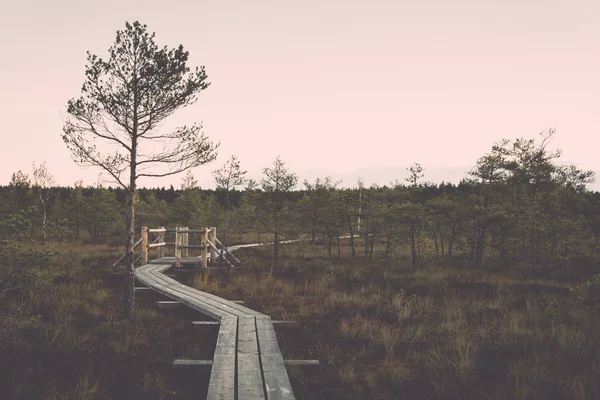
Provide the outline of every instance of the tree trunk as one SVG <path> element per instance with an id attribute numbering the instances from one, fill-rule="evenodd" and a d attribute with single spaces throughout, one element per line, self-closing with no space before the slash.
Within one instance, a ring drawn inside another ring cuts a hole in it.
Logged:
<path id="1" fill-rule="evenodd" d="M 135 217 L 135 201 L 137 192 L 136 183 L 136 170 L 137 134 L 137 125 L 134 121 L 134 130 L 132 140 L 130 167 L 129 198 L 128 197 L 129 206 L 127 241 L 127 264 L 124 276 L 124 313 L 126 318 L 132 320 L 135 314 L 135 274 L 134 265 L 135 257 L 134 253 Z"/>
<path id="2" fill-rule="evenodd" d="M 393 235 L 394 234 L 390 233 L 387 236 L 386 247 L 386 251 L 389 251 L 391 247 L 391 242 Z"/>
<path id="3" fill-rule="evenodd" d="M 128 202 L 129 208 L 128 222 L 127 245 L 127 266 L 124 278 L 124 309 L 125 317 L 129 319 L 133 318 L 135 311 L 135 298 L 134 285 L 135 281 L 134 266 L 135 257 L 134 253 L 135 217 L 135 180 L 133 186 L 130 190 Z"/>
<path id="4" fill-rule="evenodd" d="M 441 253 L 443 257 L 445 253 L 444 244 L 444 234 L 440 233 L 440 239 Z"/>
<path id="5" fill-rule="evenodd" d="M 436 255 L 440 256 L 439 255 L 439 250 L 437 237 L 437 233 L 435 232 L 433 232 L 434 241 L 436 253 Z"/>
<path id="6" fill-rule="evenodd" d="M 355 257 L 356 255 L 354 240 L 353 234 L 353 230 L 351 217 L 349 213 L 347 215 L 347 220 L 350 232 L 350 240 L 352 255 L 352 257 Z"/>
<path id="7" fill-rule="evenodd" d="M 341 253 L 340 236 L 338 232 L 337 237 L 337 250 L 338 260 L 341 259 Z"/>

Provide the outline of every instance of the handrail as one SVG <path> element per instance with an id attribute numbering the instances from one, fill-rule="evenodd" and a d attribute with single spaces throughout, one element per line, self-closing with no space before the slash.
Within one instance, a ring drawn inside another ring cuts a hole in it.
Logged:
<path id="1" fill-rule="evenodd" d="M 219 250 L 214 244 L 209 241 L 207 241 L 207 243 L 215 252 L 219 252 Z M 223 257 L 222 260 L 223 260 L 232 268 L 234 268 L 233 264 L 230 261 Z"/>
<path id="2" fill-rule="evenodd" d="M 224 251 L 228 254 L 239 264 L 241 264 L 241 261 L 236 258 L 223 244 L 218 238 L 215 238 L 215 241 L 219 244 L 221 245 L 221 253 L 224 248 Z"/>
<path id="3" fill-rule="evenodd" d="M 121 260 L 127 256 L 127 252 L 117 260 L 112 266 L 113 267 L 117 266 L 117 265 Z M 142 241 L 142 238 L 140 238 L 133 246 L 134 250 Z M 134 262 L 135 264 L 135 261 Z"/>

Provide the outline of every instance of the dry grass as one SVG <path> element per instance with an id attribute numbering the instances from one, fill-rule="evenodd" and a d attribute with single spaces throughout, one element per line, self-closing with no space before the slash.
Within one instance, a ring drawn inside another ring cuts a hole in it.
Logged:
<path id="1" fill-rule="evenodd" d="M 552 274 L 527 271 L 472 270 L 440 264 L 412 272 L 375 263 L 367 265 L 362 258 L 352 259 L 346 246 L 341 260 L 330 260 L 324 248 L 303 243 L 281 247 L 281 266 L 273 276 L 265 272 L 271 268 L 269 247 L 240 250 L 238 257 L 244 261 L 244 270 L 235 273 L 195 274 L 188 284 L 229 299 L 244 300 L 248 306 L 279 319 L 300 321 L 303 329 L 277 332 L 285 359 L 319 359 L 322 364 L 320 371 L 289 369 L 297 399 L 390 399 L 413 398 L 444 399 L 600 399 L 600 324 L 597 301 L 590 298 L 581 282 L 561 282 Z M 209 376 L 171 368 L 173 357 L 210 358 L 214 349 L 215 335 L 209 332 L 195 335 L 185 328 L 185 321 L 195 317 L 188 310 L 164 312 L 153 307 L 154 294 L 138 294 L 137 320 L 132 324 L 123 321 L 120 314 L 122 279 L 108 268 L 120 255 L 121 249 L 100 245 L 78 245 L 61 243 L 48 276 L 49 284 L 40 289 L 4 292 L 0 302 L 0 385 L 4 399 L 120 399 L 201 398 Z"/>
<path id="2" fill-rule="evenodd" d="M 194 281 L 196 287 L 230 299 L 244 299 L 248 305 L 277 319 L 299 320 L 303 328 L 300 332 L 279 332 L 280 344 L 285 358 L 317 358 L 324 365 L 319 374 L 294 369 L 290 373 L 299 398 L 389 399 L 406 398 L 541 399 L 600 399 L 600 347 L 598 307 L 570 290 L 572 285 L 526 271 L 498 271 L 434 266 L 414 272 L 404 269 L 365 264 L 346 255 L 339 261 L 330 261 L 324 248 L 302 244 L 285 246 L 281 269 L 272 276 L 265 273 L 270 265 L 268 249 L 243 249 L 238 256 L 247 262 L 245 271 L 232 274 L 208 275 Z"/>
<path id="3" fill-rule="evenodd" d="M 41 265 L 42 269 L 49 272 L 47 284 L 38 288 L 8 291 L 1 294 L 0 311 L 0 399 L 160 399 L 166 397 L 169 388 L 190 387 L 200 394 L 205 389 L 206 378 L 199 379 L 184 371 L 177 371 L 178 376 L 173 377 L 172 360 L 179 357 L 208 358 L 214 349 L 214 337 L 191 336 L 181 315 L 166 313 L 156 309 L 152 303 L 158 296 L 151 293 L 137 295 L 137 318 L 131 323 L 123 319 L 121 309 L 123 277 L 109 267 L 120 255 L 120 250 L 104 245 L 53 244 L 53 249 L 61 252 L 47 265 Z M 0 274 L 11 268 L 10 260 L 5 259 L 0 268 Z M 183 394 L 169 398 L 187 398 Z"/>

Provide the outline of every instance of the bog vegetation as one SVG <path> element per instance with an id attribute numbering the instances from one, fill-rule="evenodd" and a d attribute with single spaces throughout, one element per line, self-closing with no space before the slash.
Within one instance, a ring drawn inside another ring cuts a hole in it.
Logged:
<path id="1" fill-rule="evenodd" d="M 278 319 L 298 320 L 304 328 L 298 332 L 278 332 L 285 359 L 321 359 L 321 372 L 289 370 L 297 398 L 358 399 L 441 398 L 504 399 L 600 399 L 600 321 L 598 317 L 600 288 L 597 248 L 600 243 L 600 193 L 585 190 L 594 174 L 558 163 L 560 154 L 547 149 L 553 130 L 535 139 L 496 142 L 459 184 L 430 184 L 418 163 L 411 166 L 407 180 L 384 186 L 344 188 L 327 177 L 298 186 L 298 178 L 279 157 L 264 170 L 261 182 L 246 180 L 236 157 L 214 172 L 219 189 L 201 190 L 190 172 L 180 188 L 138 188 L 136 198 L 135 233 L 143 226 L 217 227 L 225 244 L 268 242 L 265 246 L 240 251 L 238 257 L 247 263 L 242 270 L 189 276 L 185 283 L 226 298 L 244 300 L 249 306 Z M 211 358 L 216 332 L 189 332 L 185 321 L 197 317 L 187 310 L 163 312 L 152 307 L 153 294 L 140 295 L 134 321 L 122 318 L 122 279 L 109 267 L 124 251 L 128 207 L 126 190 L 76 183 L 71 187 L 57 187 L 43 162 L 30 173 L 16 170 L 9 185 L 0 187 L 0 384 L 3 398 L 20 399 L 195 398 L 205 392 L 207 376 L 198 380 L 198 373 L 172 369 L 172 358 Z M 294 244 L 277 244 L 284 239 L 302 238 Z"/>

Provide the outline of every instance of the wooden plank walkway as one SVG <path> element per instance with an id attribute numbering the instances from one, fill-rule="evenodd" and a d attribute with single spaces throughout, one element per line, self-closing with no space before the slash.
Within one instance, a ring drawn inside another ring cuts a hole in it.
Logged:
<path id="1" fill-rule="evenodd" d="M 165 257 L 136 268 L 135 275 L 138 281 L 152 289 L 187 306 L 219 321 L 220 325 L 211 371 L 207 399 L 256 400 L 295 399 L 279 346 L 276 338 L 272 320 L 269 316 L 211 294 L 186 286 L 163 274 L 173 266 L 173 259 Z"/>

